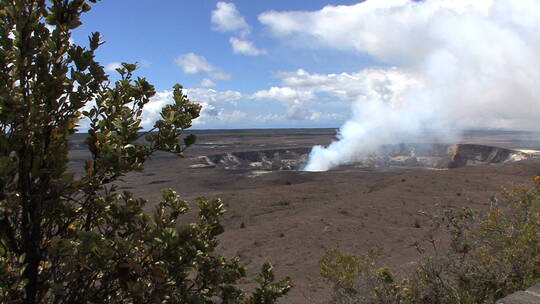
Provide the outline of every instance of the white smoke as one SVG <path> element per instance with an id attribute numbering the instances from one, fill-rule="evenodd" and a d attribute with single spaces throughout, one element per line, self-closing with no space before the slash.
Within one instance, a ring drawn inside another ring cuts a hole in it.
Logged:
<path id="1" fill-rule="evenodd" d="M 399 67 L 393 70 L 380 70 L 387 78 L 374 93 L 358 99 L 352 106 L 352 116 L 340 129 L 337 141 L 326 147 L 314 147 L 306 171 L 324 171 L 339 165 L 354 162 L 382 145 L 412 140 L 429 134 L 443 141 L 454 140 L 465 128 L 487 128 L 540 129 L 540 94 L 536 88 L 540 80 L 540 0 L 368 0 L 352 6 L 328 6 L 316 12 L 267 12 L 258 17 L 277 37 L 291 37 L 328 47 L 367 54 L 384 63 Z"/>

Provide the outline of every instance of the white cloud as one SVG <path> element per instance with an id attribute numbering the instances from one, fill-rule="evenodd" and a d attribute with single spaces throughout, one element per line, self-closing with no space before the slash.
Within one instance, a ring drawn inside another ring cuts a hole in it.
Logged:
<path id="1" fill-rule="evenodd" d="M 234 3 L 229 3 L 220 1 L 216 5 L 216 9 L 212 11 L 211 20 L 214 29 L 223 32 L 231 32 L 240 36 L 242 38 L 232 37 L 229 40 L 234 54 L 238 54 L 252 56 L 256 56 L 266 54 L 266 50 L 259 49 L 254 45 L 252 41 L 245 39 L 250 33 L 250 27 L 237 9 Z"/>
<path id="2" fill-rule="evenodd" d="M 232 127 L 238 123 L 243 123 L 246 119 L 248 115 L 244 112 L 239 110 L 234 110 L 231 112 L 226 112 L 222 110 L 217 110 L 213 108 L 209 111 L 211 105 L 205 105 L 203 102 L 203 109 L 199 118 L 193 122 L 193 126 L 202 127 L 216 125 Z"/>
<path id="3" fill-rule="evenodd" d="M 211 89 L 192 88 L 183 90 L 189 99 L 202 105 L 201 116 L 194 121 L 194 125 L 199 126 L 211 125 L 213 123 L 218 121 L 224 123 L 236 123 L 246 116 L 240 110 L 236 109 L 236 102 L 244 96 L 239 91 L 218 91 Z M 151 129 L 156 120 L 160 119 L 160 114 L 161 110 L 165 105 L 173 103 L 173 91 L 163 91 L 157 93 L 144 108 L 142 120 L 142 124 L 145 129 Z"/>
<path id="4" fill-rule="evenodd" d="M 237 101 L 243 97 L 243 94 L 237 91 L 230 90 L 224 91 L 219 91 L 212 89 L 193 88 L 191 89 L 186 89 L 184 90 L 189 99 L 199 102 L 204 101 L 202 102 L 217 103 L 228 103 L 233 104 Z"/>
<path id="5" fill-rule="evenodd" d="M 266 51 L 261 49 L 256 48 L 251 41 L 235 38 L 237 37 L 231 37 L 229 40 L 233 49 L 234 54 L 241 54 L 251 56 L 256 56 L 264 54 L 266 54 Z"/>
<path id="6" fill-rule="evenodd" d="M 307 101 L 313 99 L 315 96 L 313 91 L 297 89 L 289 87 L 272 87 L 267 90 L 262 90 L 258 91 L 250 96 L 254 99 L 262 99 L 275 100 L 287 102 L 302 101 Z"/>
<path id="7" fill-rule="evenodd" d="M 418 2 L 407 0 L 369 0 L 355 5 L 327 6 L 320 10 L 311 12 L 305 11 L 278 12 L 272 11 L 259 15 L 259 21 L 268 27 L 272 33 L 278 37 L 288 37 L 301 36 L 307 39 L 300 40 L 309 45 L 316 43 L 332 48 L 369 53 L 379 59 L 388 62 L 420 60 L 440 45 L 442 41 L 433 35 L 439 25 L 439 21 L 449 18 L 458 18 L 464 21 L 473 14 L 485 16 L 494 0 L 451 0 L 434 0 Z"/>
<path id="8" fill-rule="evenodd" d="M 369 0 L 352 6 L 328 6 L 315 12 L 267 12 L 258 17 L 276 34 L 284 39 L 295 39 L 295 35 L 302 35 L 309 42 L 317 42 L 333 48 L 346 49 L 368 54 L 396 65 L 411 78 L 423 83 L 432 105 L 440 106 L 447 115 L 448 124 L 470 127 L 538 128 L 535 117 L 540 114 L 539 99 L 532 90 L 540 80 L 540 58 L 536 55 L 540 50 L 540 38 L 536 30 L 540 25 L 540 2 L 532 0 L 516 2 L 509 0 L 450 1 L 438 0 L 415 2 L 408 0 Z M 357 94 L 354 90 L 360 86 L 348 82 L 356 82 L 358 75 L 350 74 L 339 74 L 333 77 L 332 86 L 327 91 L 333 95 L 353 98 Z M 283 83 L 287 86 L 315 85 L 324 87 L 328 85 L 328 77 L 319 75 L 284 75 Z M 519 100 L 521 107 L 508 107 L 508 100 Z"/>
<path id="9" fill-rule="evenodd" d="M 183 69 L 184 73 L 189 74 L 210 73 L 217 69 L 213 66 L 202 56 L 197 55 L 193 53 L 187 53 L 179 56 L 175 59 L 175 63 Z"/>
<path id="10" fill-rule="evenodd" d="M 229 3 L 220 1 L 216 5 L 216 9 L 212 13 L 211 17 L 211 21 L 215 29 L 219 31 L 226 32 L 232 32 L 237 33 L 243 36 L 247 35 L 250 31 L 250 27 L 246 22 L 243 16 L 241 16 L 234 3 Z"/>
<path id="11" fill-rule="evenodd" d="M 212 81 L 212 80 L 208 78 L 205 78 L 201 80 L 200 85 L 203 87 L 213 87 L 217 85 Z"/>
<path id="12" fill-rule="evenodd" d="M 293 102 L 289 109 L 288 109 L 286 118 L 294 120 L 311 120 L 309 121 L 319 120 L 321 116 L 321 113 L 316 111 L 311 110 L 310 108 L 304 107 L 301 103 L 297 102 Z"/>
<path id="13" fill-rule="evenodd" d="M 323 114 L 312 109 L 315 105 L 327 105 L 331 103 L 353 102 L 359 100 L 366 100 L 376 98 L 393 106 L 398 106 L 403 99 L 403 93 L 408 89 L 421 86 L 421 81 L 416 75 L 394 68 L 389 70 L 377 69 L 368 69 L 355 73 L 327 74 L 312 74 L 301 69 L 295 72 L 288 72 L 276 74 L 281 80 L 283 86 L 257 91 L 250 96 L 251 99 L 262 99 L 280 101 L 287 109 L 287 117 L 296 120 L 310 120 L 314 121 L 326 119 L 338 120 L 344 118 L 343 114 L 335 113 L 329 113 Z"/>
<path id="14" fill-rule="evenodd" d="M 287 110 L 286 118 L 293 120 L 317 120 L 321 117 L 320 113 L 313 110 L 310 107 L 307 103 L 315 98 L 315 94 L 313 90 L 306 90 L 288 87 L 271 87 L 270 89 L 257 91 L 250 96 L 251 99 L 256 99 L 278 101 L 282 103 Z"/>
<path id="15" fill-rule="evenodd" d="M 105 67 L 105 71 L 106 71 L 110 73 L 117 71 L 115 70 L 122 67 L 122 66 L 120 62 L 109 62 Z"/>
<path id="16" fill-rule="evenodd" d="M 404 91 L 406 89 L 420 85 L 419 75 L 395 68 L 388 69 L 366 69 L 362 71 L 354 73 L 326 74 L 311 74 L 302 69 L 300 69 L 293 73 L 279 73 L 277 76 L 281 78 L 283 85 L 296 91 L 311 92 L 311 94 L 320 93 L 325 93 L 341 100 L 355 101 L 356 100 L 370 98 L 374 96 L 389 103 L 393 97 L 391 93 Z"/>
<path id="17" fill-rule="evenodd" d="M 245 107 L 246 103 L 253 102 L 252 97 L 233 90 L 221 91 L 212 89 L 194 88 L 183 89 L 189 99 L 202 105 L 200 117 L 193 121 L 193 126 L 199 128 L 229 128 L 281 126 L 289 126 L 293 123 L 308 126 L 315 126 L 318 122 L 335 123 L 344 119 L 343 115 L 332 113 L 327 113 L 304 106 L 303 102 L 289 98 L 290 105 L 286 107 L 285 111 L 280 111 L 280 107 L 274 107 L 270 103 L 263 107 L 257 106 Z M 156 120 L 160 119 L 160 111 L 165 105 L 173 103 L 173 91 L 161 91 L 156 94 L 144 108 L 142 120 L 142 126 L 146 129 L 151 129 Z M 269 89 L 269 95 L 280 96 L 287 96 L 286 90 L 276 90 Z"/>
<path id="18" fill-rule="evenodd" d="M 187 53 L 178 56 L 175 60 L 175 63 L 183 69 L 184 73 L 189 74 L 206 74 L 214 79 L 224 80 L 228 80 L 232 77 L 230 75 L 225 73 L 218 68 L 212 65 L 207 61 L 205 57 L 192 53 Z"/>
<path id="19" fill-rule="evenodd" d="M 155 96 L 151 98 L 149 102 L 144 106 L 143 110 L 142 121 L 141 123 L 144 129 L 151 129 L 156 121 L 160 118 L 160 114 L 161 110 L 165 105 L 174 103 L 172 91 L 163 91 L 161 92 L 157 92 Z"/>
<path id="20" fill-rule="evenodd" d="M 418 85 L 403 88 L 399 77 L 386 80 L 370 77 L 358 80 L 378 89 L 376 94 L 362 96 L 362 84 L 355 85 L 359 92 L 348 89 L 340 93 L 336 88 L 348 82 L 343 76 L 356 76 L 337 74 L 330 83 L 327 77 L 293 75 L 283 79 L 284 85 L 306 90 L 314 87 L 331 85 L 332 90 L 326 91 L 331 95 L 346 99 L 360 97 L 351 107 L 352 118 L 341 127 L 340 140 L 326 148 L 313 149 L 310 170 L 324 170 L 337 165 L 353 161 L 364 153 L 370 153 L 382 144 L 411 140 L 429 131 L 441 140 L 453 140 L 464 128 L 492 128 L 539 129 L 540 98 L 535 89 L 540 81 L 540 36 L 537 30 L 540 26 L 540 2 L 535 0 L 436 0 L 422 1 L 400 0 L 369 0 L 350 6 L 328 6 L 318 11 L 278 12 L 265 12 L 258 18 L 277 37 L 304 47 L 325 47 L 370 56 L 391 66 L 398 66 L 397 71 L 408 74 Z"/>

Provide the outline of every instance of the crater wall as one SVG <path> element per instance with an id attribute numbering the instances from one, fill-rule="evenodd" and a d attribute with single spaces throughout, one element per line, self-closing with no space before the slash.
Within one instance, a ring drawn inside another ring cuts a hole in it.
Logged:
<path id="1" fill-rule="evenodd" d="M 445 144 L 412 143 L 408 144 L 387 145 L 382 147 L 376 152 L 362 158 L 357 162 L 349 165 L 361 168 L 419 168 L 446 169 L 507 162 L 540 157 L 540 151 L 512 149 L 476 144 L 459 144 L 449 145 Z M 220 168 L 230 170 L 264 170 L 271 171 L 294 170 L 302 170 L 308 160 L 310 148 L 292 148 L 290 149 L 279 149 L 259 150 L 214 154 L 197 157 L 197 163 L 191 167 L 208 168 Z"/>

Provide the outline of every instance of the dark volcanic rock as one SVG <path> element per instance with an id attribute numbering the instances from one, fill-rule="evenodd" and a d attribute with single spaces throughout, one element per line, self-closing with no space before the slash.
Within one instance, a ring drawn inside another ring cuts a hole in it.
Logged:
<path id="1" fill-rule="evenodd" d="M 496 147 L 472 144 L 458 144 L 453 147 L 454 152 L 450 155 L 451 157 L 450 161 L 448 164 L 448 168 L 454 168 L 472 165 L 485 164 L 500 163 L 512 160 L 511 156 L 516 155 L 522 155 L 526 157 L 525 153 L 514 150 Z"/>
<path id="2" fill-rule="evenodd" d="M 252 151 L 235 152 L 222 154 L 210 155 L 200 158 L 208 167 L 218 167 L 226 169 L 252 169 L 277 171 L 286 170 L 297 170 L 302 168 L 306 162 L 310 148 L 297 148 L 295 149 L 279 149 Z"/>

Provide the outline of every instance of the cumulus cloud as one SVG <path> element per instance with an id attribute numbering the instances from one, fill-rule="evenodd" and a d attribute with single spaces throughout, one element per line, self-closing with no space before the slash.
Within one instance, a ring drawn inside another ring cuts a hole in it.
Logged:
<path id="1" fill-rule="evenodd" d="M 255 94 L 247 95 L 238 91 L 230 90 L 221 91 L 208 88 L 188 88 L 183 90 L 189 99 L 202 105 L 201 116 L 192 122 L 194 127 L 202 128 L 257 127 L 272 125 L 277 126 L 287 126 L 292 122 L 304 124 L 324 122 L 333 123 L 344 120 L 344 115 L 333 113 L 326 113 L 305 106 L 303 102 L 313 97 L 299 95 L 295 97 L 295 93 L 288 89 L 283 89 L 275 87 L 265 91 L 260 91 Z M 144 108 L 142 120 L 143 129 L 150 129 L 160 117 L 160 111 L 165 105 L 173 103 L 173 91 L 161 91 L 156 94 Z M 269 107 L 252 106 L 246 107 L 246 104 L 256 102 L 256 100 L 267 100 L 283 102 L 286 106 L 285 112 L 281 112 L 270 103 L 265 105 Z"/>
<path id="2" fill-rule="evenodd" d="M 240 92 L 231 90 L 223 91 L 218 91 L 213 89 L 192 88 L 183 90 L 189 99 L 202 105 L 201 115 L 193 122 L 194 126 L 199 126 L 210 125 L 216 122 L 222 122 L 233 123 L 238 122 L 241 118 L 245 117 L 240 110 L 236 109 L 236 102 L 244 96 Z M 157 93 L 144 108 L 142 120 L 142 124 L 143 128 L 148 129 L 152 128 L 156 120 L 160 119 L 160 114 L 161 110 L 165 105 L 174 103 L 173 92 L 166 90 Z"/>
<path id="3" fill-rule="evenodd" d="M 232 37 L 229 40 L 234 54 L 237 54 L 251 56 L 257 56 L 266 54 L 265 50 L 257 48 L 254 43 L 246 38 L 251 33 L 251 28 L 237 9 L 234 3 L 229 3 L 220 1 L 216 5 L 216 9 L 212 11 L 211 20 L 214 29 L 223 32 L 231 32 L 240 36 L 240 38 Z"/>
<path id="4" fill-rule="evenodd" d="M 305 95 L 309 94 L 313 95 L 317 94 L 324 93 L 343 101 L 353 101 L 370 97 L 376 95 L 381 100 L 388 103 L 392 98 L 393 92 L 403 91 L 403 89 L 420 85 L 419 76 L 407 71 L 394 68 L 389 69 L 367 69 L 354 73 L 324 74 L 310 73 L 300 69 L 295 72 L 280 73 L 277 75 L 281 80 L 285 88 L 301 92 Z"/>
<path id="5" fill-rule="evenodd" d="M 203 109 L 201 112 L 201 116 L 193 122 L 193 125 L 197 127 L 209 127 L 218 126 L 222 127 L 225 126 L 230 127 L 234 125 L 239 123 L 243 123 L 248 115 L 244 112 L 239 110 L 234 110 L 231 112 L 227 112 L 222 109 L 217 109 L 213 107 L 213 105 L 202 103 Z"/>
<path id="6" fill-rule="evenodd" d="M 192 100 L 199 102 L 203 101 L 213 103 L 228 103 L 233 104 L 237 101 L 243 97 L 243 94 L 237 91 L 231 90 L 223 91 L 219 91 L 212 89 L 192 88 L 190 89 L 185 89 L 185 94 Z"/>
<path id="7" fill-rule="evenodd" d="M 288 112 L 287 117 L 297 120 L 308 120 L 315 121 L 325 119 L 335 120 L 345 118 L 341 113 L 328 113 L 324 114 L 319 111 L 312 111 L 313 106 L 319 104 L 325 105 L 329 103 L 344 102 L 348 105 L 352 101 L 376 98 L 393 106 L 397 106 L 402 98 L 400 94 L 409 88 L 416 87 L 420 85 L 417 75 L 394 68 L 386 70 L 380 69 L 368 69 L 354 73 L 324 74 L 310 73 L 302 69 L 292 72 L 279 73 L 275 76 L 280 78 L 283 86 L 257 91 L 249 97 L 253 99 L 262 99 L 279 101 L 286 107 Z"/>
<path id="8" fill-rule="evenodd" d="M 254 45 L 251 41 L 247 40 L 239 39 L 235 37 L 230 37 L 229 41 L 232 47 L 235 54 L 241 54 L 251 56 L 256 56 L 264 54 L 266 54 L 266 51 L 258 48 L 254 46 Z"/>
<path id="9" fill-rule="evenodd" d="M 200 85 L 203 87 L 213 87 L 217 85 L 212 81 L 212 80 L 208 78 L 205 78 L 201 80 Z"/>
<path id="10" fill-rule="evenodd" d="M 213 66 L 202 56 L 197 55 L 193 53 L 186 53 L 188 54 L 183 54 L 179 56 L 175 59 L 175 63 L 183 69 L 184 73 L 189 74 L 210 73 L 214 71 L 215 67 Z"/>
<path id="11" fill-rule="evenodd" d="M 313 127 L 322 122 L 331 125 L 335 125 L 336 121 L 343 121 L 344 115 L 323 112 L 304 107 L 302 103 L 297 102 L 283 90 L 269 89 L 267 94 L 260 93 L 258 102 L 262 102 L 264 106 L 254 105 L 255 99 L 250 96 L 234 90 L 228 90 L 222 91 L 209 88 L 186 88 L 182 90 L 191 101 L 199 103 L 202 107 L 200 117 L 193 121 L 193 127 L 198 128 L 247 128 L 270 127 L 286 127 L 294 123 L 298 126 Z M 141 120 L 142 127 L 146 130 L 152 129 L 156 121 L 161 118 L 160 114 L 163 107 L 174 103 L 173 96 L 173 91 L 165 90 L 156 93 L 144 107 Z M 280 110 L 279 104 L 275 103 L 275 97 L 289 99 L 290 103 L 286 108 L 284 112 Z M 86 118 L 79 122 L 78 131 L 88 130 L 89 122 Z M 89 110 L 96 105 L 93 101 L 85 106 L 84 110 Z M 271 101 L 262 101 L 263 98 Z"/>
<path id="12" fill-rule="evenodd" d="M 256 92 L 252 94 L 252 98 L 257 99 L 265 99 L 282 101 L 286 102 L 299 101 L 305 101 L 313 99 L 315 95 L 314 95 L 313 91 L 303 90 L 298 90 L 294 88 L 288 87 L 272 87 L 267 90 L 261 90 Z"/>
<path id="13" fill-rule="evenodd" d="M 317 116 L 314 111 L 307 107 L 306 106 L 306 101 L 312 100 L 315 96 L 314 92 L 303 90 L 298 90 L 288 87 L 271 87 L 270 89 L 258 91 L 251 95 L 251 99 L 261 99 L 279 101 L 287 108 L 287 118 L 294 120 L 316 120 Z"/>
<path id="14" fill-rule="evenodd" d="M 246 22 L 243 16 L 241 16 L 234 3 L 229 3 L 220 1 L 216 5 L 216 9 L 212 12 L 211 17 L 211 21 L 213 25 L 215 30 L 226 32 L 232 32 L 237 33 L 243 36 L 247 35 L 250 31 L 250 27 Z"/>
<path id="15" fill-rule="evenodd" d="M 187 74 L 205 74 L 214 79 L 224 80 L 228 80 L 232 77 L 230 75 L 225 73 L 220 69 L 214 66 L 207 61 L 205 57 L 192 53 L 187 53 L 178 56 L 175 60 L 175 63 Z"/>
<path id="16" fill-rule="evenodd" d="M 304 43 L 307 48 L 316 45 L 370 56 L 387 65 L 399 67 L 394 71 L 407 74 L 415 85 L 403 85 L 401 79 L 391 77 L 379 84 L 379 91 L 386 93 L 368 94 L 352 103 L 352 118 L 341 127 L 338 141 L 326 148 L 317 147 L 312 152 L 307 170 L 326 170 L 334 166 L 354 161 L 366 153 L 374 152 L 380 145 L 409 140 L 429 133 L 436 135 L 439 140 L 450 140 L 465 128 L 494 128 L 539 129 L 540 101 L 535 88 L 540 79 L 540 35 L 537 30 L 540 25 L 540 2 L 533 0 L 514 1 L 510 0 L 438 0 L 422 1 L 400 0 L 368 0 L 351 6 L 328 6 L 318 11 L 306 12 L 265 12 L 258 17 L 277 38 Z M 310 85 L 316 77 L 291 77 L 287 85 Z M 369 77 L 360 80 L 354 87 L 362 87 L 363 83 L 371 81 Z M 339 95 L 353 97 L 360 94 L 349 91 Z M 328 83 L 319 79 L 323 86 Z"/>
<path id="17" fill-rule="evenodd" d="M 379 59 L 388 62 L 403 61 L 409 63 L 413 61 L 420 61 L 435 49 L 439 48 L 444 41 L 433 35 L 433 30 L 437 31 L 445 20 L 455 18 L 462 20 L 479 15 L 485 16 L 490 10 L 493 0 L 455 0 L 451 1 L 443 0 L 418 1 L 406 0 L 369 0 L 355 5 L 327 6 L 320 10 L 312 12 L 302 11 L 280 12 L 270 11 L 259 15 L 259 21 L 268 27 L 272 33 L 278 37 L 302 36 L 310 44 L 315 43 L 336 49 L 364 52 L 374 56 Z"/>

